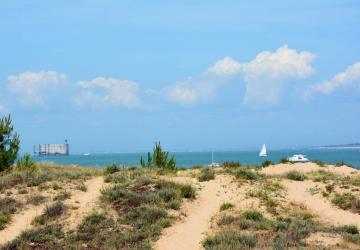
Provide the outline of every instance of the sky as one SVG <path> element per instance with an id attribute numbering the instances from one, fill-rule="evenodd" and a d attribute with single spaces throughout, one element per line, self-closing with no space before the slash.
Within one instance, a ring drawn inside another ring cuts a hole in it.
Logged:
<path id="1" fill-rule="evenodd" d="M 77 1 L 3 0 L 0 7 L 0 117 L 11 113 L 15 129 L 21 136 L 21 152 L 32 152 L 33 146 L 42 143 L 61 143 L 68 138 L 72 153 L 95 152 L 129 152 L 148 151 L 158 140 L 170 151 L 235 150 L 258 148 L 264 143 L 271 149 L 360 142 L 359 122 L 360 117 L 360 2 L 356 0 L 238 1 L 157 0 L 151 1 L 81 0 Z"/>

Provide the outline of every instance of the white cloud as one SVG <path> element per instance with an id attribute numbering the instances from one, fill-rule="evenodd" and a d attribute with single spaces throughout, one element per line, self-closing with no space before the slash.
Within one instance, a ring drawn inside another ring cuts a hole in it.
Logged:
<path id="1" fill-rule="evenodd" d="M 348 86 L 356 86 L 360 87 L 360 62 L 358 62 L 348 67 L 345 71 L 338 73 L 330 80 L 322 82 L 322 83 L 311 86 L 305 94 L 305 97 L 308 98 L 315 92 L 319 92 L 323 94 L 330 94 L 336 90 L 336 89 Z"/>
<path id="2" fill-rule="evenodd" d="M 76 100 L 78 104 L 87 104 L 89 103 L 95 106 L 100 105 L 106 104 L 110 104 L 115 106 L 132 107 L 138 106 L 141 103 L 137 95 L 138 88 L 139 88 L 137 83 L 132 81 L 115 79 L 116 78 L 110 78 L 98 77 L 90 81 L 82 81 L 78 82 L 78 84 L 82 90 L 81 94 L 77 98 Z"/>
<path id="3" fill-rule="evenodd" d="M 315 55 L 306 51 L 298 52 L 293 49 L 289 49 L 287 45 L 283 45 L 274 52 L 264 51 L 260 53 L 251 61 L 246 63 L 242 63 L 235 60 L 228 56 L 220 60 L 207 70 L 205 74 L 200 77 L 200 80 L 189 80 L 182 82 L 178 82 L 169 88 L 167 94 L 170 99 L 181 104 L 194 104 L 199 101 L 211 98 L 215 96 L 218 89 L 225 81 L 232 80 L 236 77 L 242 77 L 245 84 L 245 93 L 243 101 L 246 105 L 277 104 L 280 98 L 282 90 L 289 82 L 289 80 L 306 78 L 314 73 L 312 65 Z"/>
<path id="4" fill-rule="evenodd" d="M 308 52 L 298 52 L 293 49 L 289 49 L 286 44 L 278 49 L 273 53 L 266 51 L 259 53 L 256 58 L 248 63 L 244 64 L 244 80 L 246 85 L 246 89 L 244 99 L 244 103 L 248 105 L 275 104 L 279 101 L 282 89 L 288 84 L 290 79 L 300 79 L 305 78 L 313 74 L 314 70 L 312 66 L 312 62 L 316 56 Z"/>
<path id="5" fill-rule="evenodd" d="M 7 86 L 10 92 L 17 96 L 17 101 L 24 105 L 29 106 L 40 105 L 45 103 L 46 97 L 49 93 L 49 91 L 54 91 L 59 87 L 63 86 L 67 84 L 67 79 L 65 74 L 60 73 L 53 71 L 41 71 L 39 72 L 24 72 L 17 75 L 12 75 L 8 77 L 8 82 Z"/>
<path id="6" fill-rule="evenodd" d="M 240 63 L 231 58 L 231 57 L 228 56 L 220 60 L 214 64 L 215 65 L 211 67 L 207 70 L 211 73 L 218 75 L 233 75 L 241 73 L 243 70 L 243 64 Z"/>

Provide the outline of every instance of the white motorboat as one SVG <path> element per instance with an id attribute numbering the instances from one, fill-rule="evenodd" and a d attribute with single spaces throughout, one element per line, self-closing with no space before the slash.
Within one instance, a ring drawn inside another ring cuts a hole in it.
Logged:
<path id="1" fill-rule="evenodd" d="M 287 158 L 288 161 L 291 162 L 309 162 L 309 160 L 305 155 L 299 154 L 295 154 L 292 156 Z"/>
<path id="2" fill-rule="evenodd" d="M 87 156 L 91 155 L 89 154 L 91 153 L 85 153 L 82 155 Z"/>
<path id="3" fill-rule="evenodd" d="M 259 154 L 260 157 L 267 157 L 267 150 L 265 145 L 264 143 Z"/>

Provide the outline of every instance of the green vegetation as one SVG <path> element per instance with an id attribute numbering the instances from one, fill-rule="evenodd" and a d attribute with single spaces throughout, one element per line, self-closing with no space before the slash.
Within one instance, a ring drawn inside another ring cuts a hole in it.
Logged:
<path id="1" fill-rule="evenodd" d="M 206 167 L 201 169 L 199 174 L 198 174 L 197 178 L 200 182 L 207 181 L 215 179 L 215 171 L 213 169 Z"/>
<path id="2" fill-rule="evenodd" d="M 112 174 L 117 172 L 121 170 L 121 169 L 117 164 L 113 163 L 112 165 L 108 166 L 105 167 L 104 171 L 104 175 Z"/>
<path id="3" fill-rule="evenodd" d="M 43 163 L 41 164 L 37 164 L 37 171 L 28 171 L 24 170 L 10 169 L 2 174 L 0 177 L 0 192 L 9 188 L 15 187 L 19 188 L 37 186 L 41 186 L 41 188 L 45 188 L 47 182 L 53 181 L 70 182 L 77 182 L 84 181 L 96 175 L 100 175 L 103 171 L 98 169 L 93 168 L 75 167 L 70 167 L 58 166 L 47 163 Z M 61 187 L 60 185 L 54 184 L 55 189 Z"/>
<path id="4" fill-rule="evenodd" d="M 313 160 L 312 162 L 316 164 L 320 167 L 325 167 L 325 163 L 319 160 Z"/>
<path id="5" fill-rule="evenodd" d="M 64 213 L 67 207 L 61 202 L 59 200 L 51 205 L 45 207 L 43 214 L 38 216 L 34 218 L 33 223 L 34 224 L 40 225 L 44 225 L 54 220 L 60 216 Z"/>
<path id="6" fill-rule="evenodd" d="M 334 228 L 325 226 L 314 220 L 313 216 L 307 212 L 295 210 L 287 216 L 278 216 L 272 219 L 265 218 L 261 212 L 256 210 L 248 210 L 236 215 L 224 215 L 218 219 L 217 224 L 219 228 L 215 234 L 206 238 L 203 242 L 204 249 L 249 249 L 253 248 L 258 249 L 303 249 L 312 248 L 308 246 L 305 240 L 311 233 L 320 232 L 324 232 L 345 233 L 346 237 L 352 239 L 354 243 L 358 238 L 358 232 L 356 226 L 346 226 Z"/>
<path id="7" fill-rule="evenodd" d="M 37 205 L 35 206 L 39 205 L 44 202 L 46 198 L 42 195 L 32 195 L 27 198 L 27 202 L 28 204 Z"/>
<path id="8" fill-rule="evenodd" d="M 291 179 L 289 180 L 301 181 L 305 180 L 306 176 L 302 173 L 298 171 L 294 170 L 290 171 L 286 173 L 286 178 Z"/>
<path id="9" fill-rule="evenodd" d="M 241 167 L 241 164 L 239 162 L 229 161 L 225 161 L 222 165 L 225 169 L 228 168 L 236 168 Z"/>
<path id="10" fill-rule="evenodd" d="M 13 131 L 13 127 L 12 122 L 10 115 L 9 116 L 1 118 L 0 119 L 0 172 L 9 169 L 10 167 L 15 161 L 16 160 L 20 145 L 20 141 L 19 136 L 16 132 Z"/>
<path id="11" fill-rule="evenodd" d="M 242 213 L 243 217 L 249 220 L 259 221 L 263 219 L 263 217 L 262 213 L 256 210 L 248 210 Z"/>
<path id="12" fill-rule="evenodd" d="M 22 205 L 21 203 L 17 201 L 13 198 L 9 197 L 4 197 L 6 198 L 0 198 L 0 230 L 4 229 L 7 223 L 10 222 L 11 218 L 11 214 L 14 214 Z"/>
<path id="13" fill-rule="evenodd" d="M 223 249 L 245 249 L 254 248 L 256 245 L 257 241 L 255 237 L 251 235 L 233 230 L 225 230 L 217 233 L 213 236 L 209 236 L 204 240 L 203 245 L 206 250 L 210 250 L 214 249 L 218 250 Z"/>
<path id="14" fill-rule="evenodd" d="M 284 163 L 290 163 L 288 159 L 286 158 L 282 158 L 281 160 L 280 158 L 280 163 L 286 164 Z"/>
<path id="15" fill-rule="evenodd" d="M 233 175 L 238 179 L 247 180 L 258 180 L 262 178 L 263 176 L 255 170 L 250 168 L 244 167 L 238 167 L 240 168 L 233 169 L 229 169 L 227 172 Z"/>
<path id="16" fill-rule="evenodd" d="M 34 172 L 38 170 L 37 166 L 36 166 L 35 162 L 31 157 L 29 154 L 25 154 L 21 159 L 17 160 L 16 166 L 16 170 L 21 171 L 25 171 Z"/>
<path id="17" fill-rule="evenodd" d="M 55 201 L 63 201 L 70 198 L 71 196 L 71 194 L 67 191 L 61 191 L 60 193 L 56 195 L 53 199 Z"/>
<path id="18" fill-rule="evenodd" d="M 274 163 L 272 161 L 268 160 L 267 160 L 263 162 L 261 166 L 264 167 L 271 166 L 269 165 L 274 165 Z"/>
<path id="19" fill-rule="evenodd" d="M 234 207 L 234 204 L 227 202 L 223 203 L 220 207 L 220 211 L 222 211 L 230 209 Z"/>
<path id="20" fill-rule="evenodd" d="M 356 196 L 351 193 L 347 192 L 348 193 L 335 193 L 332 199 L 331 200 L 332 203 L 340 208 L 344 209 L 345 210 L 352 210 L 358 213 L 360 212 L 360 201 Z"/>
<path id="21" fill-rule="evenodd" d="M 148 152 L 147 161 L 146 163 L 142 156 L 140 160 L 140 164 L 142 167 L 153 168 L 158 168 L 160 169 L 174 171 L 176 168 L 176 161 L 173 155 L 169 159 L 169 153 L 165 151 L 162 150 L 160 142 L 156 142 L 153 151 L 153 153 Z"/>

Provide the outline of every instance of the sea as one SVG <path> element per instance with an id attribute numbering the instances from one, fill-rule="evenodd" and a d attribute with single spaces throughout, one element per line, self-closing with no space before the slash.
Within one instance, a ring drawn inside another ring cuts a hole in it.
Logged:
<path id="1" fill-rule="evenodd" d="M 304 154 L 311 160 L 318 160 L 329 164 L 333 164 L 343 162 L 346 164 L 354 167 L 360 169 L 360 147 L 350 148 L 317 148 L 278 150 L 268 150 L 268 157 L 259 157 L 259 150 L 227 151 L 214 151 L 192 152 L 170 152 L 169 154 L 175 156 L 177 165 L 179 167 L 188 168 L 199 165 L 206 166 L 212 162 L 212 153 L 213 155 L 214 162 L 221 163 L 228 161 L 240 162 L 243 165 L 259 165 L 266 160 L 269 160 L 277 164 L 282 159 L 293 155 L 294 154 Z M 97 167 L 101 168 L 110 165 L 114 163 L 123 166 L 139 166 L 140 157 L 143 156 L 146 161 L 147 153 L 91 153 L 90 155 L 78 154 L 71 154 L 68 156 L 35 156 L 34 159 L 38 162 L 51 162 L 56 164 L 86 166 Z"/>

